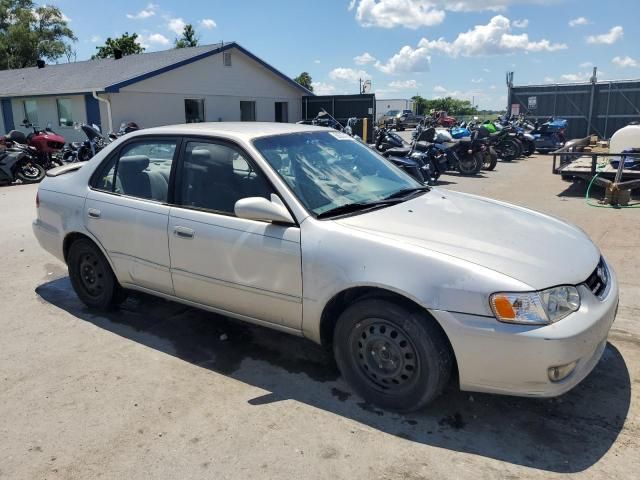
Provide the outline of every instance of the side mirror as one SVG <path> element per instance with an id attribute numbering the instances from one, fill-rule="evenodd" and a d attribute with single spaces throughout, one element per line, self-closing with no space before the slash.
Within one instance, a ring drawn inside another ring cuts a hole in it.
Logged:
<path id="1" fill-rule="evenodd" d="M 252 220 L 281 223 L 284 224 L 295 224 L 294 220 L 289 212 L 283 204 L 279 197 L 272 195 L 272 200 L 268 200 L 262 197 L 251 197 L 240 199 L 235 203 L 234 210 L 237 217 Z"/>

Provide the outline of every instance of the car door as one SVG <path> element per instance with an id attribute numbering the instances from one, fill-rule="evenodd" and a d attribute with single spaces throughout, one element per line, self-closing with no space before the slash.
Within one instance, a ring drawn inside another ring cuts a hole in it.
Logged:
<path id="1" fill-rule="evenodd" d="M 178 153 L 179 138 L 151 137 L 137 137 L 124 144 L 101 165 L 92 179 L 92 186 L 86 199 L 84 216 L 87 228 L 103 246 L 113 263 L 119 282 L 173 295 L 173 288 L 171 279 L 167 230 L 169 211 L 169 184 L 174 158 Z"/>
<path id="2" fill-rule="evenodd" d="M 169 245 L 171 257 L 171 272 L 176 296 L 230 313 L 299 330 L 302 319 L 302 296 L 300 230 L 298 226 L 280 225 L 235 217 L 234 209 L 235 202 L 242 198 L 261 196 L 269 199 L 275 193 L 273 188 L 246 153 L 233 144 L 222 141 L 205 141 L 194 139 L 183 141 L 182 153 L 176 177 L 176 205 L 171 208 L 169 219 Z"/>

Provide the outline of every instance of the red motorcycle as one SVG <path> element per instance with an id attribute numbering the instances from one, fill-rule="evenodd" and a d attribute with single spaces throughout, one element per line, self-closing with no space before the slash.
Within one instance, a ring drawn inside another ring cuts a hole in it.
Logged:
<path id="1" fill-rule="evenodd" d="M 33 160 L 47 170 L 63 164 L 61 157 L 61 153 L 65 143 L 65 138 L 53 132 L 48 126 L 45 130 L 41 130 L 32 124 L 25 122 L 22 126 L 26 128 L 32 128 L 33 132 L 26 135 L 19 131 L 13 130 L 6 136 L 0 138 L 0 146 L 11 146 L 17 144 L 26 147 L 24 151 L 34 158 Z"/>

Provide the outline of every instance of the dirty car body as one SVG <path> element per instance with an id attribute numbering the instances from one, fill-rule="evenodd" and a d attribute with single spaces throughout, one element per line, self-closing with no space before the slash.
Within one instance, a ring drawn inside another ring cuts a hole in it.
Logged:
<path id="1" fill-rule="evenodd" d="M 602 353 L 618 305 L 618 284 L 614 273 L 584 231 L 547 215 L 493 200 L 420 185 L 370 149 L 340 132 L 314 126 L 252 123 L 221 123 L 161 127 L 135 132 L 115 142 L 82 166 L 53 172 L 40 184 L 38 217 L 32 226 L 41 246 L 68 264 L 75 290 L 89 289 L 112 271 L 117 288 L 140 291 L 301 336 L 334 348 L 342 373 L 362 396 L 385 407 L 400 410 L 418 409 L 437 395 L 454 367 L 462 390 L 529 396 L 556 396 L 574 387 L 594 368 Z M 108 268 L 91 269 L 103 257 Z"/>

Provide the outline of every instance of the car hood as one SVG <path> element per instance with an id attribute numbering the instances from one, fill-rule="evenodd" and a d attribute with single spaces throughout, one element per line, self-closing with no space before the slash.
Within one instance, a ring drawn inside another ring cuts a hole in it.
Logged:
<path id="1" fill-rule="evenodd" d="M 541 289 L 563 284 L 576 285 L 585 281 L 596 267 L 600 257 L 599 250 L 582 230 L 555 218 L 521 207 L 467 194 L 439 189 L 432 190 L 413 199 L 393 206 L 336 220 L 341 226 L 366 232 L 389 240 L 419 247 L 467 261 L 504 274 L 528 285 L 533 289 Z"/>

